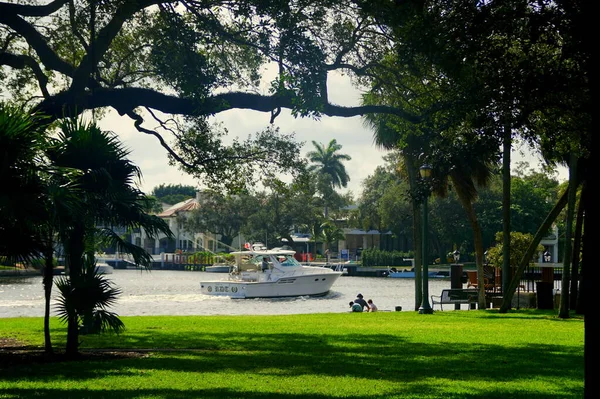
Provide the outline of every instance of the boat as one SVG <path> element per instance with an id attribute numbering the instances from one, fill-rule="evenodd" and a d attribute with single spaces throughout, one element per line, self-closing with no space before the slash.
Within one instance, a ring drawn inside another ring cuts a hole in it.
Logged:
<path id="1" fill-rule="evenodd" d="M 114 272 L 114 268 L 108 264 L 103 262 L 97 262 L 95 268 L 97 273 L 100 274 L 111 274 Z"/>
<path id="2" fill-rule="evenodd" d="M 415 278 L 415 274 L 414 269 L 408 270 L 409 269 L 399 270 L 394 269 L 396 268 L 392 268 L 387 273 L 388 277 L 393 278 Z M 449 277 L 442 273 L 435 271 L 431 271 L 433 272 L 428 272 L 428 278 L 438 278 Z"/>
<path id="3" fill-rule="evenodd" d="M 229 273 L 231 270 L 231 265 L 225 265 L 213 264 L 213 265 L 205 267 L 205 272 L 218 273 Z"/>
<path id="4" fill-rule="evenodd" d="M 236 262 L 226 280 L 204 281 L 200 283 L 201 293 L 206 295 L 227 296 L 233 298 L 269 298 L 303 296 L 321 296 L 327 294 L 342 272 L 334 270 L 328 267 L 302 265 L 294 257 L 296 251 L 281 249 L 254 249 L 246 251 L 232 252 L 235 257 Z"/>

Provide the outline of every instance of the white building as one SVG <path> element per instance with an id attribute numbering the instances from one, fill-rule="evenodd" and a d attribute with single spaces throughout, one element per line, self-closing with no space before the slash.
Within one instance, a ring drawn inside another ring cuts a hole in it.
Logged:
<path id="1" fill-rule="evenodd" d="M 197 192 L 196 197 L 180 202 L 169 207 L 161 212 L 157 216 L 167 221 L 170 229 L 173 232 L 174 238 L 167 238 L 163 233 L 154 238 L 149 237 L 143 229 L 132 233 L 132 243 L 142 247 L 149 253 L 155 255 L 163 253 L 188 252 L 202 251 L 207 250 L 213 252 L 218 252 L 218 237 L 210 233 L 191 233 L 185 229 L 185 220 L 191 216 L 193 210 L 197 209 L 201 206 L 202 200 L 202 192 Z"/>

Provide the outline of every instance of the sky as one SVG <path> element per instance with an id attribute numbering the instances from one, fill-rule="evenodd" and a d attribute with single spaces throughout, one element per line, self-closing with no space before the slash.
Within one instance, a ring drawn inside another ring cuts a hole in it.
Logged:
<path id="1" fill-rule="evenodd" d="M 275 126 L 279 127 L 282 133 L 294 133 L 297 141 L 304 142 L 302 149 L 302 156 L 314 149 L 312 141 L 326 145 L 334 138 L 342 147 L 340 152 L 350 155 L 352 159 L 344 163 L 350 179 L 348 186 L 343 192 L 351 191 L 356 199 L 360 195 L 364 179 L 373 174 L 377 166 L 384 164 L 383 157 L 387 152 L 376 147 L 373 142 L 373 132 L 364 125 L 361 117 L 344 118 L 323 116 L 318 121 L 311 118 L 294 118 L 289 110 L 283 109 L 275 121 Z M 103 129 L 111 130 L 118 134 L 123 143 L 131 152 L 129 158 L 142 170 L 141 190 L 147 193 L 160 184 L 171 185 L 179 184 L 197 186 L 197 181 L 179 170 L 174 166 L 169 166 L 167 154 L 155 137 L 136 131 L 131 118 L 119 116 L 116 112 L 111 112 L 99 123 Z M 211 121 L 222 122 L 230 136 L 245 139 L 249 134 L 263 130 L 269 124 L 270 114 L 247 110 L 230 110 L 217 114 Z M 360 93 L 350 82 L 349 78 L 336 74 L 329 76 L 328 82 L 330 102 L 343 106 L 359 105 Z M 524 147 L 518 147 L 513 150 L 512 167 L 516 167 L 518 161 L 523 160 L 529 162 L 535 169 L 540 160 Z M 153 127 L 152 121 L 148 118 L 143 127 Z M 560 171 L 559 179 L 565 179 L 564 169 Z M 262 94 L 267 94 L 266 87 Z"/>

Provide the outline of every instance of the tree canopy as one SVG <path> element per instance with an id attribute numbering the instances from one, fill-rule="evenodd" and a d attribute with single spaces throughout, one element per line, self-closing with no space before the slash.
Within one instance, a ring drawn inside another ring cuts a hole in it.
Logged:
<path id="1" fill-rule="evenodd" d="M 298 168 L 297 147 L 291 134 L 269 128 L 252 138 L 225 146 L 221 140 L 227 133 L 226 128 L 210 125 L 209 116 L 232 109 L 250 109 L 266 113 L 265 122 L 273 121 L 283 108 L 289 108 L 295 116 L 355 116 L 370 112 L 390 112 L 411 119 L 411 115 L 397 108 L 374 106 L 342 107 L 329 102 L 327 80 L 328 72 L 358 70 L 368 61 L 358 58 L 356 45 L 371 34 L 367 27 L 375 22 L 361 13 L 360 7 L 352 2 L 306 0 L 300 2 L 252 0 L 236 2 L 224 1 L 211 2 L 139 0 L 135 1 L 113 0 L 72 1 L 56 0 L 43 5 L 26 2 L 0 2 L 0 58 L 2 87 L 0 93 L 49 116 L 49 121 L 91 110 L 98 116 L 110 108 L 130 117 L 139 132 L 153 135 L 167 151 L 172 161 L 199 178 L 214 177 L 210 183 L 238 188 L 250 170 L 240 166 L 247 164 L 259 165 L 262 171 L 292 171 Z M 268 93 L 261 92 L 260 82 L 265 66 L 276 65 L 277 74 L 270 83 Z"/>

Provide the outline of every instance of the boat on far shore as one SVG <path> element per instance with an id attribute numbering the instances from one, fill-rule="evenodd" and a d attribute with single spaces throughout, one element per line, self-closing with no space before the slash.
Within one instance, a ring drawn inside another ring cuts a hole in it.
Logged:
<path id="1" fill-rule="evenodd" d="M 111 274 L 114 272 L 114 268 L 106 263 L 104 263 L 98 262 L 96 265 L 96 270 L 98 274 Z"/>
<path id="2" fill-rule="evenodd" d="M 413 269 L 408 269 L 398 270 L 394 268 L 390 268 L 388 273 L 388 277 L 393 278 L 415 278 L 415 273 Z M 434 271 L 430 271 L 432 272 L 428 272 L 428 277 L 433 278 L 445 278 L 449 276 L 445 273 Z"/>
<path id="3" fill-rule="evenodd" d="M 228 273 L 232 272 L 233 264 L 228 262 L 227 261 L 223 256 L 217 256 L 215 260 L 211 266 L 206 266 L 204 269 L 205 272 L 218 273 Z"/>

